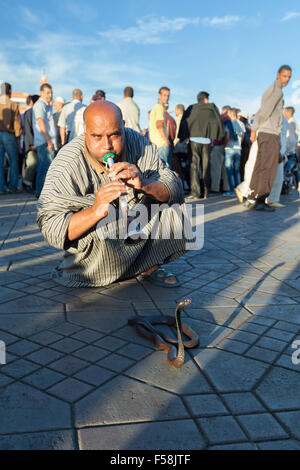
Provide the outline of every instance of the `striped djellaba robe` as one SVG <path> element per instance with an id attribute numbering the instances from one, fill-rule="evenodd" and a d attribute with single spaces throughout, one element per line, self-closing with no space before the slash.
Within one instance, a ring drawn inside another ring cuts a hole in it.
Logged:
<path id="1" fill-rule="evenodd" d="M 112 238 L 104 239 L 103 234 L 107 228 L 103 220 L 75 241 L 70 242 L 67 237 L 68 227 L 71 218 L 74 213 L 92 206 L 98 189 L 103 185 L 111 181 L 106 172 L 100 173 L 95 170 L 86 156 L 83 135 L 74 139 L 61 149 L 49 168 L 41 195 L 38 202 L 38 211 L 37 222 L 46 241 L 56 248 L 65 250 L 63 260 L 53 273 L 52 277 L 56 282 L 69 287 L 105 286 L 114 282 L 131 278 L 157 264 L 163 264 L 174 260 L 185 253 L 185 239 L 177 237 L 172 232 L 169 239 L 156 239 L 148 238 L 135 245 L 126 245 L 123 239 Z M 126 161 L 136 165 L 142 173 L 143 178 L 150 178 L 161 182 L 168 188 L 170 195 L 168 207 L 175 203 L 185 212 L 184 197 L 182 184 L 177 174 L 168 169 L 158 157 L 156 147 L 145 139 L 142 135 L 126 127 L 125 131 L 126 151 Z M 129 207 L 133 207 L 138 204 L 143 204 L 149 208 L 151 204 L 159 202 L 132 189 L 128 196 Z M 141 228 L 148 235 L 155 221 L 150 218 L 147 225 Z M 165 210 L 158 217 L 159 228 L 163 227 Z M 173 227 L 179 222 L 173 219 Z M 118 207 L 118 200 L 114 205 Z"/>

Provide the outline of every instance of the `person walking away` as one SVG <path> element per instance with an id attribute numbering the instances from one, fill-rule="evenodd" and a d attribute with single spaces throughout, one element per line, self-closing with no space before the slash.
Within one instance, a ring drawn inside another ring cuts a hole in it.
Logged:
<path id="1" fill-rule="evenodd" d="M 220 114 L 214 103 L 209 103 L 209 94 L 206 92 L 200 92 L 197 96 L 197 103 L 189 106 L 184 113 L 181 123 L 179 133 L 180 140 L 189 139 L 191 147 L 192 156 L 190 170 L 191 192 L 186 198 L 189 199 L 207 198 L 210 181 L 210 158 L 211 144 L 213 139 L 220 140 L 224 137 L 224 129 Z M 200 168 L 201 169 L 202 185 L 201 185 L 199 177 Z"/>
<path id="2" fill-rule="evenodd" d="M 123 118 L 125 122 L 125 127 L 130 128 L 138 132 L 141 132 L 140 123 L 139 125 L 140 115 L 140 110 L 136 103 L 133 99 L 134 91 L 132 87 L 129 86 L 124 89 L 123 94 L 123 100 L 116 104 L 121 109 Z"/>
<path id="3" fill-rule="evenodd" d="M 84 106 L 82 103 L 83 98 L 81 89 L 74 89 L 72 93 L 72 101 L 64 106 L 62 110 L 57 124 L 60 129 L 61 146 L 62 146 L 69 142 L 70 138 L 70 134 L 72 130 L 73 126 L 74 118 L 75 114 L 80 108 Z"/>

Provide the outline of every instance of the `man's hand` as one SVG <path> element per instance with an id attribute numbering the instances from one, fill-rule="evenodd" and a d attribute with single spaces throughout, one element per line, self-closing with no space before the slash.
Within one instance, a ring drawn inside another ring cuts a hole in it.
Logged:
<path id="1" fill-rule="evenodd" d="M 256 131 L 251 131 L 250 141 L 252 142 L 252 143 L 256 141 L 257 139 Z"/>
<path id="2" fill-rule="evenodd" d="M 141 190 L 144 184 L 143 178 L 141 173 L 137 166 L 133 164 L 129 164 L 128 162 L 118 162 L 113 165 L 110 169 L 110 174 L 114 180 L 122 180 L 129 186 L 137 190 Z"/>
<path id="3" fill-rule="evenodd" d="M 121 180 L 128 186 L 141 191 L 145 194 L 152 197 L 157 200 L 161 202 L 166 202 L 170 199 L 170 194 L 168 189 L 162 182 L 154 180 L 147 179 L 143 179 L 141 173 L 137 167 L 133 164 L 129 164 L 128 162 L 118 162 L 113 165 L 110 169 L 112 176 L 116 181 Z"/>
<path id="4" fill-rule="evenodd" d="M 49 151 L 53 151 L 54 149 L 54 145 L 50 139 L 48 142 L 47 140 L 47 150 Z"/>
<path id="5" fill-rule="evenodd" d="M 97 192 L 95 201 L 93 207 L 96 216 L 102 218 L 107 216 L 110 203 L 119 198 L 121 195 L 128 194 L 128 191 L 124 183 L 119 181 L 114 181 L 101 186 Z"/>
<path id="6" fill-rule="evenodd" d="M 77 239 L 84 234 L 91 228 L 95 226 L 100 220 L 108 215 L 108 212 L 110 203 L 118 198 L 123 194 L 127 194 L 127 190 L 124 183 L 115 180 L 114 182 L 108 183 L 98 189 L 93 206 L 73 214 L 68 227 L 68 238 L 70 242 Z"/>

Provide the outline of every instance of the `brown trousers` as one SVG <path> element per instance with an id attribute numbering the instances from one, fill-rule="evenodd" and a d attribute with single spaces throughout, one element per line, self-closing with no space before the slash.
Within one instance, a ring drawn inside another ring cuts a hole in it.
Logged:
<path id="1" fill-rule="evenodd" d="M 249 194 L 248 199 L 252 200 L 254 199 L 260 202 L 264 202 L 265 198 L 270 194 L 275 178 L 280 157 L 280 136 L 266 133 L 259 133 L 258 138 L 258 152 L 249 187 Z"/>

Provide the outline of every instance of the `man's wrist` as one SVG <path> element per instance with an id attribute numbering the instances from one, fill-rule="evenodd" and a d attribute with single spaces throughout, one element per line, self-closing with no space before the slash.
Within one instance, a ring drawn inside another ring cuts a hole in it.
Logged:
<path id="1" fill-rule="evenodd" d="M 147 185 L 149 184 L 149 180 L 145 179 L 146 178 L 141 178 L 141 182 L 140 189 L 138 189 L 138 191 L 143 192 L 146 194 L 147 192 Z"/>
<path id="2" fill-rule="evenodd" d="M 93 225 L 95 225 L 102 219 L 107 216 L 108 213 L 107 208 L 105 204 L 100 204 L 96 205 L 94 205 L 90 208 L 91 210 L 91 221 L 93 221 Z"/>

